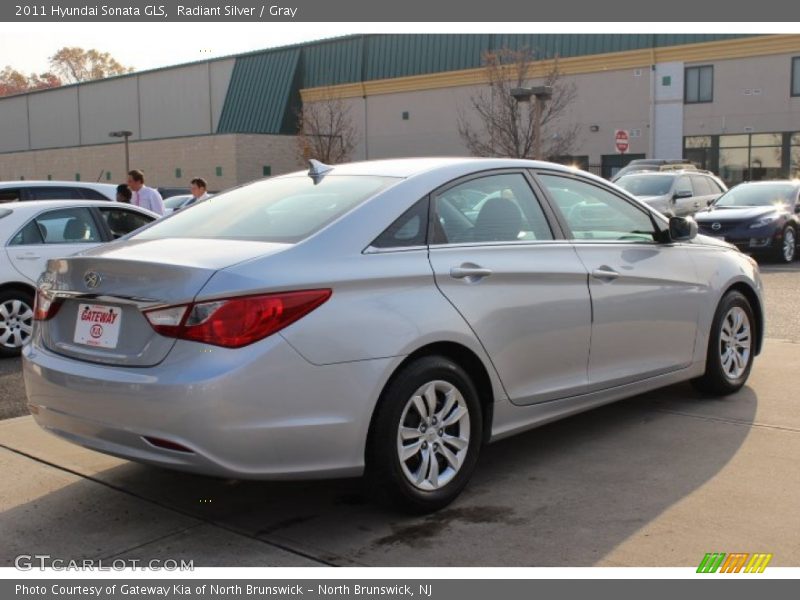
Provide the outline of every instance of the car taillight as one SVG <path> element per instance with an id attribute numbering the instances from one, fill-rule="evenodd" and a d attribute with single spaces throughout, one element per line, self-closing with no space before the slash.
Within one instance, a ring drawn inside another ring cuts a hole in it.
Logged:
<path id="1" fill-rule="evenodd" d="M 44 291 L 37 289 L 34 305 L 34 315 L 33 319 L 37 321 L 45 321 L 54 317 L 58 312 L 63 301 L 59 298 L 55 298 L 51 295 Z"/>
<path id="2" fill-rule="evenodd" d="M 306 315 L 328 300 L 333 292 L 329 289 L 319 289 L 237 297 L 163 308 L 143 312 L 146 318 L 155 331 L 164 336 L 194 341 L 231 348 L 243 347 L 275 333 Z"/>

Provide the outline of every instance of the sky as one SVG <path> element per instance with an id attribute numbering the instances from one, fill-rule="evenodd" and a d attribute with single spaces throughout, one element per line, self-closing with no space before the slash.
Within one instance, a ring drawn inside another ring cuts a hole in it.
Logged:
<path id="1" fill-rule="evenodd" d="M 560 33 L 603 32 L 610 33 L 644 33 L 678 31 L 689 33 L 729 32 L 747 30 L 752 33 L 782 33 L 797 32 L 798 23 L 774 23 L 745 24 L 715 23 L 416 23 L 187 23 L 0 23 L 0 69 L 8 65 L 24 73 L 40 73 L 49 70 L 48 57 L 64 46 L 77 46 L 109 53 L 121 63 L 138 71 L 272 47 L 357 33 L 449 32 Z"/>
<path id="2" fill-rule="evenodd" d="M 138 71 L 272 47 L 349 34 L 353 32 L 342 26 L 327 24 L 283 24 L 279 27 L 272 27 L 259 23 L 248 24 L 180 23 L 84 24 L 55 24 L 17 25 L 12 28 L 4 24 L 0 29 L 0 69 L 8 65 L 26 74 L 32 72 L 40 73 L 49 70 L 48 57 L 64 46 L 77 46 L 87 49 L 92 48 L 109 53 L 121 63 Z M 133 41 L 140 35 L 145 42 Z"/>

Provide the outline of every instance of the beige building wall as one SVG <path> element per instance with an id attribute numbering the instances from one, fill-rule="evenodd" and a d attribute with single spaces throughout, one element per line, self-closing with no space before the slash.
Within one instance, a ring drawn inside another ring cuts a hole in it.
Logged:
<path id="1" fill-rule="evenodd" d="M 471 104 L 471 99 L 486 90 L 488 86 L 461 86 L 448 88 L 373 95 L 363 98 L 350 98 L 345 100 L 360 142 L 354 153 L 355 159 L 446 155 L 465 156 L 470 152 L 459 135 L 458 122 L 460 114 L 477 129 L 481 124 Z M 589 155 L 591 164 L 599 164 L 601 155 L 614 153 L 614 130 L 623 128 L 638 134 L 632 138 L 630 153 L 649 153 L 650 91 L 651 82 L 649 69 L 627 69 L 623 70 L 565 76 L 564 84 L 575 84 L 576 94 L 574 102 L 562 116 L 561 122 L 566 126 L 578 125 L 578 134 L 571 155 Z M 556 123 L 549 133 L 557 133 L 560 127 Z M 542 80 L 532 80 L 529 85 L 540 85 Z M 590 131 L 593 124 L 600 128 L 597 132 Z M 403 119 L 403 112 L 408 112 L 408 120 Z"/>
<path id="2" fill-rule="evenodd" d="M 294 136 L 227 134 L 223 135 L 197 136 L 130 143 L 130 166 L 144 170 L 148 186 L 187 186 L 193 177 L 205 177 L 211 190 L 220 190 L 262 177 L 264 166 L 269 166 L 273 175 L 295 170 L 303 166 L 295 157 L 296 140 Z M 125 181 L 124 148 L 122 143 L 0 154 L 0 180 L 41 179 L 95 181 L 118 183 Z"/>
<path id="3" fill-rule="evenodd" d="M 684 109 L 684 135 L 702 135 L 744 133 L 749 132 L 769 132 L 800 131 L 800 97 L 791 97 L 791 57 L 800 56 L 800 46 L 795 53 L 747 58 L 687 63 L 686 66 L 714 65 L 714 84 L 713 103 L 687 104 Z"/>

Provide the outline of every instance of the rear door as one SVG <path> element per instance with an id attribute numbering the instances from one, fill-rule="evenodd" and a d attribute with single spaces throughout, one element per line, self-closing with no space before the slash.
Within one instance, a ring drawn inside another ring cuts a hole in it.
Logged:
<path id="1" fill-rule="evenodd" d="M 67 256 L 104 242 L 101 230 L 88 207 L 74 207 L 43 211 L 30 220 L 10 241 L 6 248 L 9 259 L 14 268 L 34 284 L 45 268 L 48 259 Z"/>
<path id="2" fill-rule="evenodd" d="M 690 176 L 695 196 L 692 215 L 699 210 L 708 206 L 719 195 L 719 191 L 715 193 L 715 185 L 713 188 L 711 179 L 707 175 L 698 174 Z"/>
<path id="3" fill-rule="evenodd" d="M 537 175 L 562 216 L 565 229 L 569 230 L 576 251 L 588 273 L 593 316 L 588 376 L 590 391 L 621 385 L 685 367 L 691 363 L 704 287 L 700 285 L 685 248 L 680 244 L 657 242 L 655 226 L 646 210 L 595 181 L 567 174 L 541 172 Z"/>
<path id="4" fill-rule="evenodd" d="M 499 171 L 459 180 L 432 195 L 433 233 L 429 256 L 438 287 L 470 325 L 491 359 L 511 400 L 518 404 L 529 404 L 582 393 L 586 389 L 591 323 L 591 313 L 586 271 L 571 245 L 564 240 L 535 193 L 528 175 L 518 171 Z"/>

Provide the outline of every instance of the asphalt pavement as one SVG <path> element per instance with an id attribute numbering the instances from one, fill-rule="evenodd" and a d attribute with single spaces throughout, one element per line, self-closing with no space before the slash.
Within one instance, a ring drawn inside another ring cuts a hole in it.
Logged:
<path id="1" fill-rule="evenodd" d="M 129 462 L 78 448 L 40 430 L 29 416 L 6 418 L 25 411 L 18 361 L 0 361 L 0 463 L 4 483 L 0 489 L 0 566 L 11 565 L 15 555 L 41 553 L 69 559 L 96 558 L 194 559 L 195 566 L 301 566 L 324 565 L 449 566 L 696 566 L 706 552 L 773 552 L 772 566 L 800 566 L 800 512 L 796 511 L 800 490 L 800 415 L 796 385 L 800 348 L 800 266 L 763 268 L 768 308 L 768 340 L 764 352 L 757 360 L 748 385 L 733 397 L 711 400 L 700 397 L 688 384 L 673 386 L 567 419 L 486 447 L 473 480 L 459 501 L 441 512 L 423 517 L 408 517 L 375 506 L 367 500 L 359 480 L 315 482 L 234 482 L 170 472 Z"/>

